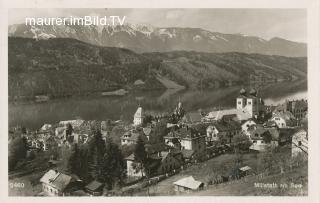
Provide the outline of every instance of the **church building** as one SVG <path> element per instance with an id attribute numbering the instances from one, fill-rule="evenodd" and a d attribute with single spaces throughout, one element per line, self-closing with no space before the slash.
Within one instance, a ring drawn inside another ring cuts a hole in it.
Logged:
<path id="1" fill-rule="evenodd" d="M 264 101 L 259 97 L 257 96 L 257 92 L 253 87 L 247 95 L 247 93 L 245 89 L 241 89 L 240 91 L 240 95 L 237 97 L 236 102 L 236 108 L 239 110 L 243 110 L 247 112 L 252 116 L 250 117 L 255 117 L 259 115 L 265 109 L 264 105 Z"/>

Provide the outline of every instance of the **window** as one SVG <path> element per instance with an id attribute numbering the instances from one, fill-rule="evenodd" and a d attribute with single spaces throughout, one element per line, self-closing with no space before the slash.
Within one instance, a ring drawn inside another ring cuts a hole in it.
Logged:
<path id="1" fill-rule="evenodd" d="M 251 105 L 251 101 L 248 101 L 248 105 Z"/>
<path id="2" fill-rule="evenodd" d="M 298 143 L 298 146 L 301 146 L 302 144 L 302 142 L 300 140 Z"/>
<path id="3" fill-rule="evenodd" d="M 238 104 L 241 105 L 241 101 L 238 101 Z"/>

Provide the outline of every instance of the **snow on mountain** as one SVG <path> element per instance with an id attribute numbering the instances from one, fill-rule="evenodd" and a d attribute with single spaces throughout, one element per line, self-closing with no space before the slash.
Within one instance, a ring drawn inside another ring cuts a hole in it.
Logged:
<path id="1" fill-rule="evenodd" d="M 172 38 L 176 37 L 176 33 L 175 32 L 171 33 L 167 28 L 161 28 L 158 30 L 158 34 L 161 36 L 166 36 L 170 38 Z"/>
<path id="2" fill-rule="evenodd" d="M 179 50 L 190 50 L 204 52 L 233 52 L 256 53 L 272 55 L 295 56 L 307 56 L 306 44 L 294 42 L 278 38 L 274 38 L 270 40 L 265 40 L 261 38 L 253 36 L 249 36 L 241 34 L 227 34 L 210 31 L 198 28 L 162 27 L 161 28 L 146 24 L 131 24 L 127 23 L 121 26 L 120 25 L 112 26 L 72 26 L 68 25 L 62 26 L 28 26 L 24 24 L 12 25 L 9 26 L 9 36 L 43 39 L 54 38 L 74 38 L 89 43 L 101 46 L 110 46 L 127 48 L 139 52 L 163 52 Z"/>

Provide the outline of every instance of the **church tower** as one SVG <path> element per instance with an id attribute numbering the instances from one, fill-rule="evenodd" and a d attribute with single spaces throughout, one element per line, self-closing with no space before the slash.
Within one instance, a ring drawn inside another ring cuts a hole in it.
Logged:
<path id="1" fill-rule="evenodd" d="M 246 91 L 243 87 L 240 91 L 240 95 L 237 97 L 236 101 L 236 105 L 237 109 L 238 109 L 242 110 L 246 105 L 247 101 L 246 100 L 246 95 L 245 97 L 246 93 Z"/>
<path id="2" fill-rule="evenodd" d="M 143 124 L 144 119 L 145 115 L 144 117 L 144 112 L 142 108 L 142 107 L 139 106 L 137 110 L 134 115 L 133 125 L 136 126 Z"/>

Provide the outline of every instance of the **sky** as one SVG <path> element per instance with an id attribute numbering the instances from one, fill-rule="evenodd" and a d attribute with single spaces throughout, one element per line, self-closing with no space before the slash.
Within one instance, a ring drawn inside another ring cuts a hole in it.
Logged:
<path id="1" fill-rule="evenodd" d="M 244 9 L 237 8 L 219 9 L 212 8 L 208 9 L 113 9 L 102 8 L 100 9 L 13 9 L 9 10 L 9 24 L 24 23 L 25 17 L 54 17 L 83 16 L 87 15 L 100 16 L 112 16 L 110 15 L 126 16 L 126 22 L 133 23 L 141 23 L 148 24 L 159 27 L 183 27 L 202 28 L 210 31 L 231 34 L 242 34 L 259 37 L 268 40 L 274 37 L 280 37 L 288 40 L 300 42 L 307 42 L 307 11 L 304 9 Z"/>

